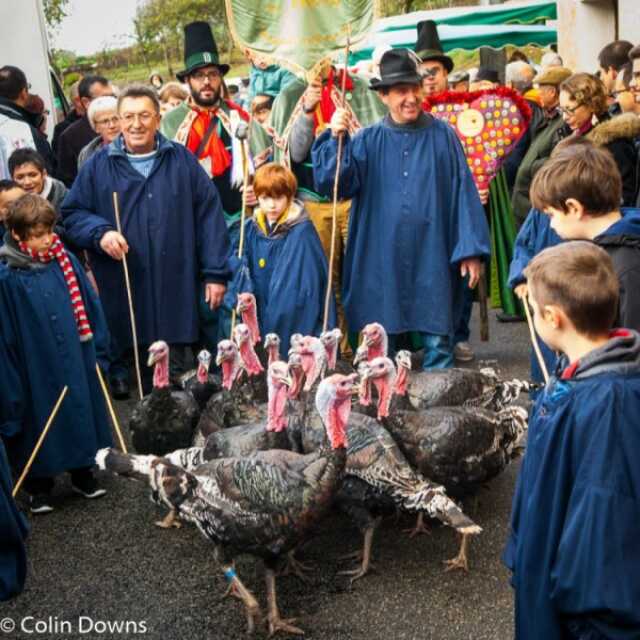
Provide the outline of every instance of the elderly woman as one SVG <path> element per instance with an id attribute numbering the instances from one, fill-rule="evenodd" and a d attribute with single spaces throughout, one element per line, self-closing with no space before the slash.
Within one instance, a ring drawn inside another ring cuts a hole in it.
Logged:
<path id="1" fill-rule="evenodd" d="M 87 116 L 90 124 L 98 136 L 88 144 L 80 151 L 78 159 L 78 171 L 87 160 L 105 146 L 111 143 L 121 131 L 121 124 L 117 109 L 117 99 L 112 96 L 104 96 L 94 99 L 91 103 L 88 109 Z"/>
<path id="2" fill-rule="evenodd" d="M 621 175 L 623 183 L 623 206 L 635 206 L 638 183 L 637 153 L 633 141 L 640 133 L 640 119 L 630 112 L 612 118 L 608 112 L 606 91 L 603 83 L 596 77 L 586 73 L 575 73 L 560 85 L 560 108 L 565 124 L 556 133 L 556 143 L 570 136 L 585 136 L 598 146 L 606 147 L 613 155 Z"/>

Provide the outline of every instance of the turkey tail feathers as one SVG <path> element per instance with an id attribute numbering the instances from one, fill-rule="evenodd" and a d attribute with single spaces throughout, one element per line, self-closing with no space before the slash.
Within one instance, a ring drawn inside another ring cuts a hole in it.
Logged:
<path id="1" fill-rule="evenodd" d="M 204 447 L 190 447 L 192 448 L 179 449 L 164 456 L 170 463 L 190 472 L 200 465 L 206 462 L 204 455 Z"/>

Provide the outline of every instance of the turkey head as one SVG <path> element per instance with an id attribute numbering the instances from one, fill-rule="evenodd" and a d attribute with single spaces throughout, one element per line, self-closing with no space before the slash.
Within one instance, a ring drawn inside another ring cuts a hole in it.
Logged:
<path id="1" fill-rule="evenodd" d="M 362 330 L 362 343 L 357 351 L 354 365 L 356 365 L 364 359 L 370 361 L 377 357 L 386 357 L 388 350 L 388 338 L 385 328 L 379 323 L 375 322 L 366 325 Z"/>
<path id="2" fill-rule="evenodd" d="M 250 331 L 252 344 L 254 346 L 261 340 L 257 313 L 257 306 L 255 296 L 251 293 L 246 292 L 238 294 L 238 299 L 236 311 L 241 316 L 243 324 L 246 324 Z"/>
<path id="3" fill-rule="evenodd" d="M 335 374 L 322 380 L 318 387 L 315 400 L 318 413 L 322 419 L 333 449 L 347 448 L 346 428 L 348 423 L 351 411 L 351 398 L 356 390 L 357 374 L 346 375 Z"/>
<path id="4" fill-rule="evenodd" d="M 395 360 L 397 367 L 397 375 L 394 388 L 394 393 L 401 396 L 405 396 L 407 392 L 409 373 L 411 371 L 412 365 L 411 355 L 409 351 L 405 350 L 399 350 L 396 355 Z"/>
<path id="5" fill-rule="evenodd" d="M 287 393 L 292 384 L 287 363 L 280 361 L 276 361 L 269 366 L 267 377 L 268 385 L 268 409 L 266 430 L 278 432 L 283 431 L 287 425 L 286 407 L 288 394 Z"/>
<path id="6" fill-rule="evenodd" d="M 338 327 L 333 329 L 326 331 L 321 334 L 320 339 L 324 346 L 326 351 L 328 370 L 334 370 L 336 366 L 338 353 L 338 347 L 343 336 L 341 331 Z"/>
<path id="7" fill-rule="evenodd" d="M 393 362 L 388 357 L 378 357 L 370 361 L 363 373 L 363 377 L 367 382 L 371 381 L 376 388 L 378 395 L 378 405 L 377 416 L 378 420 L 388 417 L 390 403 L 392 398 L 396 380 L 396 371 Z M 365 397 L 370 397 L 370 391 L 368 391 Z"/>
<path id="8" fill-rule="evenodd" d="M 217 349 L 216 365 L 222 368 L 222 385 L 224 389 L 230 390 L 240 374 L 242 370 L 240 357 L 237 345 L 231 340 L 226 339 L 219 342 Z"/>
<path id="9" fill-rule="evenodd" d="M 169 386 L 169 345 L 164 341 L 156 341 L 149 346 L 148 351 L 148 355 L 147 366 L 154 366 L 153 384 L 154 388 L 165 388 Z"/>
<path id="10" fill-rule="evenodd" d="M 274 362 L 280 359 L 280 345 L 281 341 L 278 335 L 274 333 L 269 333 L 265 336 L 264 347 L 268 358 L 267 362 L 269 366 Z"/>
<path id="11" fill-rule="evenodd" d="M 233 337 L 238 349 L 242 365 L 245 370 L 250 377 L 258 375 L 264 372 L 264 369 L 258 358 L 253 346 L 251 330 L 246 324 L 240 323 L 233 329 Z"/>
<path id="12" fill-rule="evenodd" d="M 326 370 L 327 362 L 327 358 L 325 348 L 320 339 L 313 336 L 305 336 L 301 342 L 298 352 L 302 357 L 302 364 L 306 378 L 304 390 L 309 391 L 317 381 L 323 377 Z"/>

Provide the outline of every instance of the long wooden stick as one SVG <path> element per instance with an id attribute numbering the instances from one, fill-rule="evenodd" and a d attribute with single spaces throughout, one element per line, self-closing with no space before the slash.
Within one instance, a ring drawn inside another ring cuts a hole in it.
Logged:
<path id="1" fill-rule="evenodd" d="M 339 180 L 344 133 L 339 133 L 338 142 L 336 168 L 333 190 L 332 226 L 327 288 L 325 298 L 323 321 L 323 332 L 328 329 L 328 325 L 331 297 L 333 282 L 333 265 L 335 258 L 335 248 L 337 232 L 337 207 Z M 344 105 L 350 43 L 351 28 L 348 24 L 348 31 L 347 40 L 345 48 L 345 58 L 343 74 L 341 86 L 341 104 Z"/>
<path id="2" fill-rule="evenodd" d="M 139 397 L 141 401 L 143 397 L 143 392 L 141 378 L 136 325 L 128 267 L 126 254 L 123 254 L 123 264 L 128 301 L 131 327 L 133 340 L 134 354 L 134 359 Z M 117 230 L 120 235 L 122 235 L 119 206 L 118 193 L 113 191 L 113 201 Z"/>
<path id="3" fill-rule="evenodd" d="M 549 376 L 538 342 L 537 335 L 535 331 L 529 308 L 528 296 L 523 297 L 523 304 L 531 338 L 532 344 L 546 383 L 549 381 Z"/>
<path id="4" fill-rule="evenodd" d="M 54 407 L 34 448 L 32 453 L 12 491 L 12 497 L 16 496 L 30 469 L 39 451 L 50 428 L 68 391 L 68 386 L 65 385 Z"/>
<path id="5" fill-rule="evenodd" d="M 128 451 L 123 436 L 119 423 L 112 404 L 111 399 L 100 368 L 99 364 L 96 362 L 96 370 L 99 380 L 112 421 L 115 430 L 119 440 L 122 451 L 126 454 Z"/>
<path id="6" fill-rule="evenodd" d="M 246 212 L 246 193 L 248 188 L 249 172 L 249 166 L 246 145 L 246 140 L 242 139 L 241 143 L 243 170 L 243 179 L 242 202 L 240 225 L 240 233 L 238 249 L 238 258 L 242 258 L 244 245 Z M 235 305 L 232 311 L 231 326 L 230 335 L 230 339 L 233 339 L 233 333 L 237 318 L 237 313 Z"/>

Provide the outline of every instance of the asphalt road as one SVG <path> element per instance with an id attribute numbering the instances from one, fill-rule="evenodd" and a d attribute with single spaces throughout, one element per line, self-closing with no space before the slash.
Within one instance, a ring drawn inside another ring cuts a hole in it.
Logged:
<path id="1" fill-rule="evenodd" d="M 245 618 L 241 604 L 233 599 L 219 600 L 227 585 L 212 559 L 211 546 L 192 525 L 168 531 L 152 525 L 164 513 L 150 502 L 145 485 L 105 474 L 101 478 L 109 494 L 96 502 L 72 496 L 66 477 L 59 480 L 56 489 L 56 510 L 51 514 L 34 518 L 28 546 L 30 569 L 25 591 L 17 600 L 0 605 L 0 634 L 10 638 L 143 638 L 179 640 L 224 640 L 245 637 Z M 346 521 L 338 516 L 327 519 L 318 537 L 303 551 L 302 559 L 317 566 L 311 585 L 290 576 L 278 579 L 279 604 L 283 617 L 297 617 L 308 638 L 326 640 L 493 640 L 513 638 L 512 593 L 500 556 L 506 535 L 511 498 L 518 469 L 517 461 L 475 498 L 467 500 L 463 508 L 484 530 L 470 547 L 470 573 L 444 572 L 443 560 L 455 556 L 458 544 L 452 529 L 436 527 L 431 535 L 410 539 L 402 530 L 414 524 L 412 516 L 384 522 L 373 543 L 376 572 L 350 586 L 346 578 L 335 574 L 345 566 L 337 557 L 360 547 L 361 537 Z M 525 324 L 497 324 L 491 312 L 491 342 L 480 344 L 475 315 L 472 339 L 478 357 L 473 366 L 495 366 L 504 377 L 528 375 L 528 336 Z M 238 560 L 237 572 L 264 606 L 265 592 L 261 564 L 248 556 Z M 118 403 L 118 411 L 125 422 L 131 403 Z M 16 625 L 12 632 L 7 617 Z M 255 637 L 267 636 L 259 629 Z"/>

